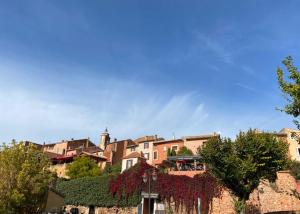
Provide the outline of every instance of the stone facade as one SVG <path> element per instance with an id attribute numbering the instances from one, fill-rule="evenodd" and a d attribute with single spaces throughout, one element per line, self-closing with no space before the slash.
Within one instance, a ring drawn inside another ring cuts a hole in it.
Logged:
<path id="1" fill-rule="evenodd" d="M 291 159 L 293 160 L 300 161 L 300 145 L 298 141 L 299 135 L 300 137 L 300 132 L 299 130 L 295 130 L 286 128 L 283 129 L 279 132 L 282 133 L 286 134 L 286 142 L 288 143 L 289 147 L 289 154 Z"/>
<path id="2" fill-rule="evenodd" d="M 262 181 L 257 189 L 251 194 L 249 199 L 247 202 L 249 208 L 247 212 L 249 214 L 256 214 L 273 212 L 286 211 L 300 211 L 300 200 L 293 194 L 296 189 L 296 182 L 294 178 L 286 171 L 282 171 L 277 174 L 278 176 L 276 183 L 271 183 L 271 184 L 267 181 Z M 215 198 L 213 201 L 211 213 L 214 214 L 222 214 L 220 213 L 229 214 L 234 213 L 233 199 L 235 199 L 226 189 L 223 193 L 222 198 Z"/>

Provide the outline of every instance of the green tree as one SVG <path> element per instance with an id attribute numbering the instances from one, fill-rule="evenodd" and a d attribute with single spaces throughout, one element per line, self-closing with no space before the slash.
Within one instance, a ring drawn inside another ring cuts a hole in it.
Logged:
<path id="1" fill-rule="evenodd" d="M 236 204 L 240 213 L 244 213 L 245 202 L 249 197 L 250 193 L 259 185 L 261 179 L 267 179 L 272 182 L 276 181 L 277 176 L 276 172 L 284 168 L 288 161 L 287 153 L 288 149 L 287 144 L 276 139 L 273 134 L 265 133 L 257 133 L 250 129 L 248 132 L 240 132 L 237 136 L 235 142 L 228 138 L 214 138 L 209 140 L 205 146 L 198 150 L 205 163 L 211 172 L 223 185 L 231 190 L 233 194 L 237 196 L 238 200 Z"/>
<path id="2" fill-rule="evenodd" d="M 176 151 L 173 149 L 168 148 L 167 152 L 167 156 L 176 156 Z"/>
<path id="3" fill-rule="evenodd" d="M 193 152 L 185 146 L 184 146 L 180 148 L 177 154 L 179 156 L 186 156 L 193 155 Z"/>
<path id="4" fill-rule="evenodd" d="M 294 176 L 296 180 L 300 180 L 300 162 L 298 161 L 291 161 L 290 168 L 289 166 L 292 175 Z"/>
<path id="5" fill-rule="evenodd" d="M 84 156 L 80 156 L 75 158 L 74 162 L 73 162 L 67 166 L 66 171 L 66 175 L 70 177 L 70 179 L 75 179 L 83 177 L 90 177 L 99 176 L 101 173 L 100 169 L 96 163 L 92 160 Z"/>
<path id="6" fill-rule="evenodd" d="M 48 158 L 32 144 L 27 145 L 26 147 L 24 143 L 16 143 L 14 140 L 9 146 L 5 144 L 2 145 L 0 155 L 0 213 L 24 214 L 40 212 L 45 200 L 46 192 L 48 191 L 48 187 L 51 182 L 53 177 L 52 173 L 48 169 L 49 165 Z"/>
<path id="7" fill-rule="evenodd" d="M 107 164 L 106 165 L 104 169 L 104 175 L 113 175 L 120 174 L 121 172 L 121 167 L 122 169 L 121 163 L 118 163 L 113 165 Z"/>
<path id="8" fill-rule="evenodd" d="M 299 121 L 296 120 L 300 113 L 300 74 L 297 68 L 293 64 L 293 60 L 291 56 L 287 56 L 282 62 L 284 65 L 287 71 L 287 77 L 288 81 L 284 80 L 284 75 L 285 77 L 283 70 L 280 68 L 277 69 L 277 76 L 279 84 L 279 86 L 285 97 L 287 101 L 288 102 L 283 109 L 278 109 L 294 117 L 294 122 L 300 130 L 300 126 Z"/>

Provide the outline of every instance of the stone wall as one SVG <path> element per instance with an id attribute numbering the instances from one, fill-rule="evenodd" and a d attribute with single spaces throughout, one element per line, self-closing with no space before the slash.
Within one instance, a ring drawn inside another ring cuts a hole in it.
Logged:
<path id="1" fill-rule="evenodd" d="M 135 207 L 121 208 L 115 207 L 109 208 L 101 207 L 97 207 L 95 210 L 95 214 L 137 214 L 137 208 Z M 88 207 L 80 206 L 75 206 L 69 205 L 66 207 L 66 211 L 69 212 L 71 208 L 75 207 L 79 209 L 79 214 L 89 214 L 89 209 Z"/>
<path id="2" fill-rule="evenodd" d="M 246 213 L 253 214 L 266 213 L 270 212 L 287 211 L 300 211 L 300 200 L 296 197 L 294 193 L 297 187 L 295 179 L 286 171 L 282 171 L 277 174 L 278 178 L 275 183 L 270 183 L 267 181 L 262 181 L 257 189 L 251 194 L 249 199 L 247 202 L 249 209 Z M 211 212 L 213 214 L 222 214 L 220 213 L 229 214 L 234 213 L 234 208 L 233 204 L 234 198 L 227 190 L 224 190 L 222 198 L 215 198 L 212 205 Z"/>
<path id="3" fill-rule="evenodd" d="M 198 174 L 205 172 L 204 170 L 199 170 L 195 171 L 170 171 L 167 173 L 173 175 L 177 175 L 181 176 L 179 175 L 183 176 L 182 175 L 190 177 L 193 177 Z"/>
<path id="4" fill-rule="evenodd" d="M 249 209 L 247 210 L 247 214 L 262 214 L 270 212 L 289 211 L 300 211 L 300 200 L 295 196 L 295 192 L 297 184 L 294 178 L 287 172 L 283 171 L 278 173 L 278 178 L 276 183 L 271 184 L 267 181 L 262 181 L 257 189 L 251 194 L 249 199 L 247 202 Z M 214 198 L 210 208 L 209 214 L 234 214 L 234 204 L 233 202 L 235 198 L 228 190 L 224 189 L 221 198 Z M 112 214 L 116 213 L 121 214 L 137 214 L 137 208 L 115 208 L 97 208 L 95 214 Z M 187 213 L 184 208 L 179 208 L 177 212 L 173 203 L 169 204 L 171 205 L 166 204 L 166 210 L 172 209 L 173 214 L 183 214 Z M 78 207 L 81 214 L 88 214 L 88 208 L 84 207 Z M 71 206 L 68 206 L 67 212 L 70 210 Z M 196 214 L 195 210 L 189 214 Z"/>
<path id="5" fill-rule="evenodd" d="M 260 206 L 261 213 L 284 211 L 300 211 L 300 200 L 296 197 L 294 193 L 296 189 L 296 182 L 294 178 L 287 172 L 279 172 L 277 182 L 271 185 L 268 181 L 264 181 L 259 185 L 258 189 L 253 192 L 250 199 L 250 203 Z"/>

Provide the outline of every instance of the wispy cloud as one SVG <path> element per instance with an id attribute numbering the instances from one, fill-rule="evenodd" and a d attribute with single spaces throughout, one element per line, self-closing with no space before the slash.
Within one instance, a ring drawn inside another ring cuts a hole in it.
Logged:
<path id="1" fill-rule="evenodd" d="M 156 98 L 148 94 L 144 97 L 139 94 L 132 94 L 132 100 L 126 94 L 126 92 L 118 91 L 118 96 L 113 95 L 107 103 L 103 98 L 105 97 L 98 97 L 99 101 L 95 106 L 89 106 L 77 104 L 53 102 L 37 97 L 30 93 L 23 91 L 6 92 L 0 91 L 0 111 L 1 112 L 0 123 L 1 141 L 7 141 L 13 138 L 22 139 L 31 139 L 39 142 L 59 140 L 59 138 L 84 137 L 91 136 L 95 141 L 99 133 L 107 126 L 114 136 L 122 138 L 131 137 L 137 137 L 141 135 L 152 134 L 159 134 L 165 136 L 170 136 L 173 131 L 177 134 L 200 133 L 202 124 L 201 123 L 208 115 L 204 110 L 202 103 L 193 103 L 193 95 L 189 94 L 174 96 L 167 99 Z M 118 98 L 126 96 L 125 100 Z"/>
<path id="2" fill-rule="evenodd" d="M 223 45 L 217 40 L 212 39 L 212 38 L 200 33 L 197 36 L 197 38 L 200 43 L 202 48 L 206 48 L 208 50 L 212 52 L 224 62 L 228 64 L 233 64 L 233 53 L 229 50 L 226 49 L 224 45 Z"/>
<path id="3" fill-rule="evenodd" d="M 100 82 L 94 81 L 90 77 L 78 76 L 70 77 L 68 86 L 64 83 L 56 85 L 57 89 L 49 88 L 41 88 L 36 79 L 27 79 L 22 85 L 22 75 L 19 79 L 15 72 L 20 72 L 20 67 L 26 68 L 26 66 L 9 66 L 1 67 L 4 71 L 0 72 L 4 77 L 0 82 L 0 141 L 9 141 L 14 138 L 18 140 L 27 139 L 39 142 L 47 141 L 46 142 L 79 137 L 90 137 L 97 142 L 100 133 L 107 126 L 113 137 L 122 138 L 132 137 L 130 138 L 138 137 L 142 135 L 157 134 L 166 137 L 170 137 L 174 131 L 177 136 L 192 134 L 196 134 L 203 133 L 204 122 L 209 115 L 205 108 L 204 101 L 199 102 L 198 95 L 194 93 L 176 94 L 171 95 L 161 90 L 157 91 L 150 86 L 128 80 L 122 80 L 109 77 L 103 77 Z M 82 91 L 70 90 L 70 88 L 82 87 Z M 10 86 L 4 82 L 8 80 L 15 82 Z M 89 83 L 83 87 L 82 83 Z"/>
<path id="4" fill-rule="evenodd" d="M 258 91 L 254 88 L 246 84 L 242 83 L 236 83 L 236 85 L 243 89 L 253 92 L 258 93 Z"/>
<path id="5" fill-rule="evenodd" d="M 170 138 L 173 132 L 177 136 L 204 134 L 219 131 L 225 136 L 234 137 L 239 130 L 245 130 L 251 127 L 265 129 L 271 129 L 275 127 L 273 123 L 266 123 L 270 117 L 274 118 L 276 112 L 261 112 L 261 109 L 251 109 L 247 108 L 240 113 L 235 110 L 223 110 L 222 104 L 216 109 L 210 101 L 201 99 L 197 93 L 191 92 L 176 94 L 170 94 L 161 88 L 157 90 L 151 86 L 136 81 L 103 76 L 100 80 L 84 75 L 69 76 L 68 81 L 63 81 L 49 87 L 42 87 L 38 79 L 29 77 L 25 78 L 21 71 L 28 71 L 28 66 L 22 65 L 16 66 L 17 62 L 4 66 L 0 66 L 0 122 L 0 141 L 9 141 L 14 138 L 18 140 L 27 139 L 42 143 L 43 141 L 50 142 L 72 138 L 91 137 L 94 142 L 98 142 L 100 134 L 107 126 L 112 136 L 119 139 L 134 138 L 143 135 L 157 134 L 166 138 Z M 236 83 L 239 87 L 252 92 L 256 92 L 254 88 L 241 83 Z M 32 64 L 30 70 L 40 70 Z M 282 128 L 282 123 L 278 123 L 278 129 Z M 44 81 L 53 79 L 48 77 Z"/>

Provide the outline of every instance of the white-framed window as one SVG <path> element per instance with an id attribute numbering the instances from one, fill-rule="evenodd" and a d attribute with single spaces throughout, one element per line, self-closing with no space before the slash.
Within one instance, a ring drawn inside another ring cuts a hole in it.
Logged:
<path id="1" fill-rule="evenodd" d="M 299 155 L 300 157 L 300 148 L 295 149 L 298 150 L 296 152 L 298 157 Z"/>
<path id="2" fill-rule="evenodd" d="M 148 149 L 149 147 L 149 142 L 144 142 L 144 149 Z"/>
<path id="3" fill-rule="evenodd" d="M 155 151 L 153 153 L 153 159 L 156 160 L 158 159 L 158 153 L 159 152 Z"/>
<path id="4" fill-rule="evenodd" d="M 134 161 L 130 159 L 126 161 L 126 169 L 129 169 L 131 166 L 132 168 L 133 162 Z"/>
<path id="5" fill-rule="evenodd" d="M 176 151 L 178 150 L 178 145 L 172 145 L 171 148 L 171 150 Z"/>
<path id="6" fill-rule="evenodd" d="M 135 151 L 135 147 L 131 147 L 130 150 L 131 152 Z"/>
<path id="7" fill-rule="evenodd" d="M 145 156 L 146 160 L 149 160 L 149 153 L 144 153 L 144 158 Z"/>

